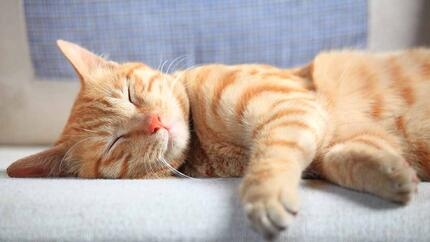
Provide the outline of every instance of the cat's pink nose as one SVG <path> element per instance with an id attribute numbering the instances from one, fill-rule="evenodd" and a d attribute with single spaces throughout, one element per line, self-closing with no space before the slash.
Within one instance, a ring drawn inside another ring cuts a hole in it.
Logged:
<path id="1" fill-rule="evenodd" d="M 162 123 L 161 122 L 159 115 L 155 114 L 151 114 L 149 118 L 149 123 L 148 130 L 150 134 L 152 134 L 156 133 L 159 129 L 164 127 Z"/>

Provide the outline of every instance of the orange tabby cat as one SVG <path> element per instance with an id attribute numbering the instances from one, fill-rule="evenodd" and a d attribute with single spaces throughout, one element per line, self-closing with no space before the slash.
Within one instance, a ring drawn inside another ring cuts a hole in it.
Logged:
<path id="1" fill-rule="evenodd" d="M 70 176 L 92 178 L 152 178 L 172 175 L 180 166 L 184 173 L 193 176 L 244 176 L 240 191 L 245 210 L 252 224 L 258 231 L 267 236 L 275 235 L 287 227 L 299 209 L 298 186 L 302 173 L 320 176 L 334 183 L 357 190 L 371 193 L 393 201 L 407 203 L 416 191 L 418 179 L 430 180 L 430 99 L 425 97 L 430 91 L 430 50 L 421 49 L 387 54 L 372 54 L 350 51 L 324 53 L 317 56 L 310 66 L 299 69 L 285 70 L 263 65 L 208 65 L 167 75 L 140 63 L 120 64 L 105 60 L 76 45 L 58 40 L 58 45 L 79 75 L 82 85 L 69 119 L 59 140 L 55 146 L 43 152 L 18 160 L 8 168 L 8 174 L 13 177 Z M 193 133 L 189 127 L 189 115 L 192 120 Z"/>

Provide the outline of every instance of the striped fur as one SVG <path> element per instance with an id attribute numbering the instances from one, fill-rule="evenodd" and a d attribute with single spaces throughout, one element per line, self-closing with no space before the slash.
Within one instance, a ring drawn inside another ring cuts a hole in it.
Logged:
<path id="1" fill-rule="evenodd" d="M 258 231 L 269 236 L 274 235 L 287 226 L 299 209 L 297 186 L 302 172 L 324 178 L 334 183 L 357 190 L 372 193 L 387 199 L 403 203 L 408 202 L 416 190 L 417 179 L 429 180 L 430 176 L 430 107 L 426 94 L 430 92 L 430 50 L 417 49 L 398 53 L 377 54 L 349 51 L 323 53 L 317 56 L 311 65 L 301 69 L 282 70 L 260 65 L 241 65 L 237 66 L 207 65 L 185 72 L 182 80 L 187 89 L 195 132 L 193 150 L 183 170 L 195 176 L 219 176 L 223 177 L 245 175 L 240 189 L 242 201 L 249 218 Z"/>
<path id="2" fill-rule="evenodd" d="M 181 171 L 191 176 L 225 177 L 244 176 L 240 191 L 245 210 L 254 227 L 266 236 L 272 236 L 285 229 L 299 210 L 298 185 L 302 174 L 320 177 L 342 186 L 371 193 L 403 204 L 409 201 L 415 192 L 418 179 L 430 180 L 430 99 L 425 97 L 430 91 L 430 50 L 422 49 L 383 54 L 348 51 L 322 53 L 304 68 L 285 70 L 270 66 L 253 64 L 230 66 L 215 64 L 198 67 L 168 75 L 139 63 L 120 64 L 104 60 L 73 44 L 59 41 L 59 46 L 78 73 L 82 86 L 72 110 L 69 120 L 57 144 L 51 149 L 18 161 L 7 169 L 10 176 L 75 176 L 91 178 L 148 178 L 168 176 L 173 173 L 172 169 L 181 167 Z M 172 127 L 170 133 L 162 132 L 152 136 L 144 131 L 150 113 L 157 113 Z M 189 117 L 193 124 L 188 128 Z M 114 142 L 120 136 L 120 142 Z M 159 158 L 167 163 L 160 163 Z"/>

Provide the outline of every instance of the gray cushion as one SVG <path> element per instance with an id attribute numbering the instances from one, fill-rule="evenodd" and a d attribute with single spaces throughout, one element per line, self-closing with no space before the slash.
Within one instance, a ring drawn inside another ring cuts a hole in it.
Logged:
<path id="1" fill-rule="evenodd" d="M 238 200 L 237 189 L 240 179 L 174 179 L 152 180 L 92 180 L 70 179 L 15 179 L 7 177 L 4 170 L 12 160 L 40 149 L 0 147 L 0 241 L 140 241 L 261 241 L 260 237 L 248 227 Z M 413 202 L 407 206 L 399 206 L 372 196 L 352 191 L 319 181 L 307 181 L 302 182 L 302 208 L 293 224 L 287 232 L 283 234 L 279 241 L 405 241 L 430 241 L 430 183 L 422 183 L 419 187 L 419 192 Z"/>

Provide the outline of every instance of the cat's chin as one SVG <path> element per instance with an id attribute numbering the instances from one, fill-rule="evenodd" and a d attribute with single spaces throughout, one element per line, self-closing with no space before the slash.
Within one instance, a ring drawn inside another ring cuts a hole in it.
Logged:
<path id="1" fill-rule="evenodd" d="M 155 143 L 156 142 L 159 149 L 160 153 L 162 153 L 164 158 L 167 159 L 175 158 L 175 154 L 177 153 L 178 147 L 175 145 L 177 144 L 176 137 L 171 134 L 168 130 L 164 129 L 161 129 L 163 130 L 159 130 L 156 134 L 154 134 Z"/>

